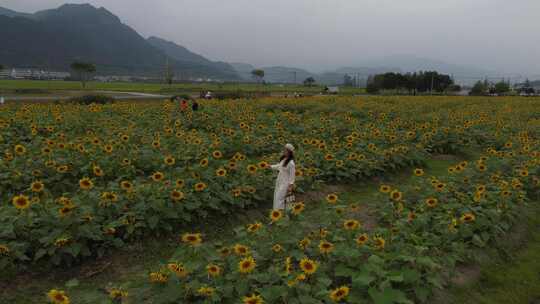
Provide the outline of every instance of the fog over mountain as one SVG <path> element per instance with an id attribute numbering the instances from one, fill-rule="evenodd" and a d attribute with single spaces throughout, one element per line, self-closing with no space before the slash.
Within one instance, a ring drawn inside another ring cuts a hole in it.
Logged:
<path id="1" fill-rule="evenodd" d="M 304 69 L 316 73 L 335 70 L 340 67 L 396 67 L 404 70 L 417 67 L 411 64 L 410 58 L 423 58 L 432 65 L 442 64 L 457 69 L 471 77 L 487 74 L 482 76 L 522 78 L 535 75 L 540 78 L 540 39 L 535 38 L 539 25 L 537 16 L 540 12 L 540 0 L 441 0 L 437 1 L 425 0 L 394 1 L 390 0 L 302 0 L 288 1 L 236 0 L 232 1 L 210 0 L 72 0 L 75 4 L 88 2 L 98 7 L 105 7 L 145 37 L 157 36 L 181 45 L 213 61 L 244 62 L 259 67 L 284 66 Z M 38 10 L 54 8 L 64 4 L 64 0 L 0 0 L 0 6 L 16 11 L 32 13 Z M 407 62 L 387 60 L 386 59 L 407 54 Z"/>

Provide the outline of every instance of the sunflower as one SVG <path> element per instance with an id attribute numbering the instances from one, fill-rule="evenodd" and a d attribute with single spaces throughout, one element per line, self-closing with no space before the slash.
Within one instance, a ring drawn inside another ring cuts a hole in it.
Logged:
<path id="1" fill-rule="evenodd" d="M 472 213 L 466 213 L 461 216 L 460 220 L 465 223 L 470 223 L 475 221 L 475 215 Z"/>
<path id="2" fill-rule="evenodd" d="M 436 198 L 430 197 L 425 200 L 425 203 L 428 207 L 432 208 L 436 207 L 437 203 L 438 205 L 438 200 Z"/>
<path id="3" fill-rule="evenodd" d="M 179 263 L 169 263 L 168 265 L 167 263 L 167 268 L 172 272 L 176 274 L 177 277 L 184 278 L 190 273 L 188 271 L 183 264 Z"/>
<path id="4" fill-rule="evenodd" d="M 482 172 L 486 171 L 487 167 L 485 164 L 481 163 L 479 164 L 477 164 L 476 168 L 481 172 Z"/>
<path id="5" fill-rule="evenodd" d="M 34 192 L 39 193 L 43 191 L 45 187 L 43 183 L 40 181 L 36 181 L 32 183 L 30 189 L 31 187 L 32 192 Z"/>
<path id="6" fill-rule="evenodd" d="M 70 241 L 70 239 L 68 238 L 62 237 L 64 238 L 59 238 L 55 240 L 54 245 L 57 247 L 62 247 L 69 243 Z"/>
<path id="7" fill-rule="evenodd" d="M 389 193 L 391 191 L 391 187 L 387 185 L 381 185 L 379 189 L 380 192 L 383 193 Z"/>
<path id="8" fill-rule="evenodd" d="M 201 165 L 199 166 L 205 167 L 207 166 L 209 162 L 207 158 L 203 158 L 205 159 L 201 159 L 199 163 Z"/>
<path id="9" fill-rule="evenodd" d="M 151 178 L 152 178 L 153 181 L 156 182 L 162 181 L 165 177 L 163 173 L 158 171 L 154 173 L 153 173 Z"/>
<path id="10" fill-rule="evenodd" d="M 253 165 L 248 165 L 247 168 L 248 173 L 253 174 L 257 172 L 257 166 Z"/>
<path id="11" fill-rule="evenodd" d="M 338 303 L 345 299 L 348 295 L 350 290 L 349 287 L 345 286 L 341 286 L 341 287 L 335 289 L 331 291 L 330 290 L 329 296 L 332 301 Z"/>
<path id="12" fill-rule="evenodd" d="M 299 264 L 300 268 L 305 274 L 310 275 L 316 272 L 317 268 L 318 268 L 318 264 L 314 261 L 308 258 L 303 258 L 300 262 Z"/>
<path id="13" fill-rule="evenodd" d="M 15 153 L 19 155 L 22 155 L 26 153 L 26 148 L 22 145 L 18 144 L 20 145 L 16 145 L 14 148 Z"/>
<path id="14" fill-rule="evenodd" d="M 215 174 L 217 175 L 215 176 L 221 177 L 225 177 L 227 175 L 227 171 L 223 168 L 218 168 L 220 169 L 217 169 Z"/>
<path id="15" fill-rule="evenodd" d="M 30 199 L 27 197 L 29 196 L 23 195 L 22 194 L 14 197 L 12 201 L 13 205 L 16 208 L 20 210 L 23 210 L 28 208 L 29 206 L 30 208 Z"/>
<path id="16" fill-rule="evenodd" d="M 100 177 L 104 175 L 104 173 L 102 169 L 98 166 L 94 166 L 93 169 L 93 171 L 94 175 Z"/>
<path id="17" fill-rule="evenodd" d="M 445 183 L 437 182 L 435 185 L 435 189 L 439 192 L 443 191 L 445 189 L 446 185 Z"/>
<path id="18" fill-rule="evenodd" d="M 325 155 L 324 158 L 324 159 L 328 161 L 332 161 L 334 158 L 335 157 L 331 154 L 329 153 Z"/>
<path id="19" fill-rule="evenodd" d="M 94 185 L 90 178 L 85 177 L 79 181 L 79 185 L 82 190 L 88 190 L 92 189 Z"/>
<path id="20" fill-rule="evenodd" d="M 104 146 L 104 151 L 107 153 L 112 153 L 113 149 L 113 146 L 109 144 Z"/>
<path id="21" fill-rule="evenodd" d="M 310 245 L 311 241 L 309 238 L 305 238 L 301 240 L 300 240 L 298 245 L 299 245 L 300 248 L 304 250 Z"/>
<path id="22" fill-rule="evenodd" d="M 263 299 L 260 295 L 256 295 L 252 294 L 253 295 L 243 297 L 242 302 L 243 300 L 243 304 L 264 304 L 264 300 Z"/>
<path id="23" fill-rule="evenodd" d="M 246 273 L 250 273 L 255 269 L 256 265 L 256 264 L 255 260 L 251 257 L 244 257 L 238 264 L 238 268 L 239 272 L 246 274 Z"/>
<path id="24" fill-rule="evenodd" d="M 171 191 L 170 196 L 170 198 L 174 201 L 181 201 L 185 197 L 184 193 L 180 191 L 175 189 L 176 190 Z"/>
<path id="25" fill-rule="evenodd" d="M 368 235 L 364 233 L 364 234 L 359 235 L 356 239 L 356 242 L 358 246 L 362 246 L 366 243 L 367 243 L 369 239 Z"/>
<path id="26" fill-rule="evenodd" d="M 253 233 L 257 231 L 262 227 L 262 223 L 258 222 L 252 224 L 248 224 L 247 229 L 247 231 Z"/>
<path id="27" fill-rule="evenodd" d="M 484 185 L 479 185 L 476 187 L 476 191 L 480 193 L 484 193 L 486 190 L 486 186 Z"/>
<path id="28" fill-rule="evenodd" d="M 243 256 L 245 256 L 249 254 L 249 248 L 246 246 L 239 244 L 235 244 L 237 245 L 234 245 L 233 249 L 236 255 Z"/>
<path id="29" fill-rule="evenodd" d="M 65 207 L 67 206 L 60 208 L 58 211 L 60 217 L 63 217 L 69 214 L 73 209 L 72 207 Z"/>
<path id="30" fill-rule="evenodd" d="M 401 200 L 403 196 L 402 192 L 401 192 L 397 190 L 394 190 L 390 192 L 390 198 L 395 201 L 399 201 Z"/>
<path id="31" fill-rule="evenodd" d="M 127 181 L 122 181 L 120 184 L 121 188 L 125 191 L 129 191 L 128 192 L 133 190 L 133 184 L 131 182 Z"/>
<path id="32" fill-rule="evenodd" d="M 118 288 L 110 288 L 112 289 L 108 290 L 109 296 L 112 300 L 119 301 L 123 300 L 122 299 L 122 298 L 126 298 L 129 295 L 128 292 Z"/>
<path id="33" fill-rule="evenodd" d="M 181 238 L 182 242 L 187 243 L 189 243 L 192 247 L 199 246 L 202 242 L 202 238 L 200 233 L 184 233 Z"/>
<path id="34" fill-rule="evenodd" d="M 200 192 L 204 191 L 205 190 L 207 186 L 206 184 L 202 182 L 199 182 L 194 185 L 194 187 L 195 191 Z"/>
<path id="35" fill-rule="evenodd" d="M 374 237 L 373 240 L 373 245 L 376 249 L 381 250 L 385 248 L 385 246 L 386 242 L 384 238 L 380 237 Z"/>
<path id="36" fill-rule="evenodd" d="M 0 245 L 0 255 L 4 255 L 5 256 L 9 255 L 10 251 L 9 247 L 7 245 L 1 244 Z"/>
<path id="37" fill-rule="evenodd" d="M 51 289 L 47 294 L 47 296 L 50 302 L 56 304 L 69 304 L 70 302 L 69 298 L 65 293 L 65 292 L 61 290 Z"/>
<path id="38" fill-rule="evenodd" d="M 305 208 L 305 204 L 302 202 L 298 202 L 293 205 L 292 210 L 291 212 L 295 215 L 299 215 Z"/>
<path id="39" fill-rule="evenodd" d="M 59 173 L 66 173 L 68 170 L 68 166 L 66 165 L 61 165 L 57 167 L 56 170 Z"/>
<path id="40" fill-rule="evenodd" d="M 344 229 L 347 230 L 356 230 L 360 226 L 360 222 L 356 220 L 345 220 L 343 224 Z"/>
<path id="41" fill-rule="evenodd" d="M 262 169 L 265 169 L 270 167 L 269 163 L 265 161 L 262 161 L 258 163 L 258 167 Z"/>
<path id="42" fill-rule="evenodd" d="M 215 291 L 215 289 L 211 287 L 203 286 L 197 290 L 197 293 L 202 296 L 208 297 L 212 297 Z"/>
<path id="43" fill-rule="evenodd" d="M 279 221 L 283 216 L 283 212 L 280 210 L 272 210 L 270 213 L 270 218 L 273 223 Z"/>
<path id="44" fill-rule="evenodd" d="M 519 170 L 519 174 L 521 177 L 525 177 L 529 176 L 529 173 L 527 169 L 521 169 L 523 170 Z"/>
<path id="45" fill-rule="evenodd" d="M 276 253 L 282 252 L 283 251 L 283 247 L 279 244 L 276 244 L 272 246 L 272 251 Z"/>
<path id="46" fill-rule="evenodd" d="M 326 237 L 328 234 L 328 230 L 324 228 L 320 228 L 318 232 L 320 238 L 326 238 Z"/>
<path id="47" fill-rule="evenodd" d="M 223 155 L 221 151 L 217 150 L 215 151 L 213 151 L 212 156 L 217 159 L 219 159 L 223 157 Z"/>
<path id="48" fill-rule="evenodd" d="M 413 172 L 415 176 L 423 176 L 424 174 L 424 170 L 419 168 L 416 168 Z"/>
<path id="49" fill-rule="evenodd" d="M 169 155 L 164 158 L 164 163 L 169 166 L 171 166 L 175 164 L 175 159 L 174 157 Z"/>
<path id="50" fill-rule="evenodd" d="M 209 276 L 216 277 L 220 275 L 222 271 L 222 270 L 219 266 L 212 264 L 208 264 L 210 265 L 207 265 L 206 269 Z"/>
<path id="51" fill-rule="evenodd" d="M 166 283 L 168 280 L 168 276 L 166 273 L 158 272 L 152 272 L 149 274 L 149 278 L 150 282 L 155 283 Z"/>
<path id="52" fill-rule="evenodd" d="M 335 246 L 331 243 L 325 240 L 321 240 L 319 244 L 319 250 L 321 254 L 327 254 L 333 251 L 334 247 Z"/>
<path id="53" fill-rule="evenodd" d="M 218 252 L 219 252 L 221 256 L 225 257 L 231 254 L 231 252 L 230 248 L 226 247 L 222 247 Z"/>
<path id="54" fill-rule="evenodd" d="M 125 158 L 123 159 L 122 160 L 122 165 L 127 166 L 131 164 L 131 161 L 129 159 Z"/>
<path id="55" fill-rule="evenodd" d="M 326 197 L 326 201 L 331 204 L 335 204 L 337 202 L 338 198 L 339 197 L 335 194 L 328 194 Z"/>

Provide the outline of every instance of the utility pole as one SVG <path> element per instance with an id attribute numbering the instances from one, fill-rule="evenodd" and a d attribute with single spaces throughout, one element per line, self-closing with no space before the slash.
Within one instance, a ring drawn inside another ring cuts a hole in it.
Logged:
<path id="1" fill-rule="evenodd" d="M 434 75 L 432 71 L 431 80 L 431 86 L 430 95 L 433 95 L 434 79 Z"/>

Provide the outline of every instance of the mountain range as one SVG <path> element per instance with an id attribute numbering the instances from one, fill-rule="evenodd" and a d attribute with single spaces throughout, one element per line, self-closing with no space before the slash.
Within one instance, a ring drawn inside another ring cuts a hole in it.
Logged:
<path id="1" fill-rule="evenodd" d="M 0 40 L 2 44 L 0 51 L 0 59 L 5 66 L 68 70 L 71 63 L 75 60 L 93 62 L 96 66 L 99 74 L 108 75 L 150 75 L 161 78 L 165 73 L 166 65 L 177 77 L 186 79 L 201 78 L 208 78 L 226 80 L 235 80 L 239 78 L 235 70 L 228 64 L 221 62 L 213 62 L 174 43 L 155 37 L 146 39 L 128 26 L 122 23 L 119 18 L 104 8 L 97 8 L 87 4 L 66 4 L 56 9 L 40 11 L 33 14 L 20 13 L 0 7 Z"/>
<path id="2" fill-rule="evenodd" d="M 144 38 L 130 27 L 122 23 L 120 19 L 103 7 L 97 8 L 88 4 L 65 4 L 58 8 L 40 11 L 33 14 L 23 13 L 0 7 L 0 64 L 10 67 L 36 68 L 67 71 L 72 61 L 87 61 L 96 64 L 99 75 L 117 75 L 148 76 L 156 78 L 163 78 L 167 70 L 172 71 L 177 79 L 191 80 L 200 78 L 229 81 L 253 81 L 251 73 L 255 66 L 245 63 L 230 63 L 212 61 L 174 42 L 157 37 Z M 307 77 L 312 77 L 319 83 L 331 85 L 343 83 L 345 74 L 356 78 L 361 85 L 370 75 L 388 72 L 413 72 L 421 70 L 433 70 L 453 75 L 458 82 L 468 83 L 494 73 L 494 72 L 467 66 L 454 65 L 440 61 L 408 55 L 396 55 L 367 60 L 359 60 L 354 67 L 344 67 L 320 73 L 314 73 L 300 68 L 280 66 L 256 67 L 265 70 L 265 81 L 272 83 L 302 83 Z"/>

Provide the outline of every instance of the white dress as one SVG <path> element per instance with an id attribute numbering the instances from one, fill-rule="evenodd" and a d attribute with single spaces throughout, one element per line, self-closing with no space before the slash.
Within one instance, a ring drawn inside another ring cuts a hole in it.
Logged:
<path id="1" fill-rule="evenodd" d="M 283 160 L 278 164 L 272 165 L 271 168 L 279 172 L 276 182 L 274 195 L 273 208 L 274 210 L 281 209 L 285 209 L 285 200 L 288 190 L 289 185 L 293 185 L 295 181 L 295 164 L 293 159 L 286 166 L 282 166 L 285 160 Z"/>

